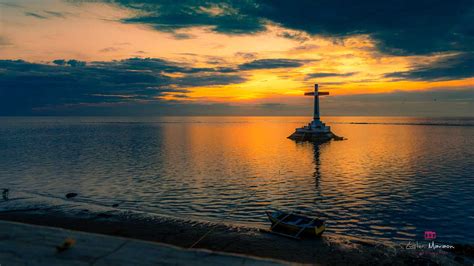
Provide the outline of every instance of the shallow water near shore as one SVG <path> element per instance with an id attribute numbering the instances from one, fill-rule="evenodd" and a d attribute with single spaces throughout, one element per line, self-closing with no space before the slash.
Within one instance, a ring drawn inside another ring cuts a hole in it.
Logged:
<path id="1" fill-rule="evenodd" d="M 294 129 L 307 123 L 309 117 L 152 117 L 146 118 L 124 117 L 19 117 L 2 117 L 0 121 L 0 173 L 1 187 L 8 187 L 13 195 L 17 191 L 36 197 L 44 204 L 44 197 L 62 197 L 70 191 L 80 194 L 75 200 L 86 204 L 110 206 L 118 203 L 118 208 L 195 219 L 239 224 L 249 226 L 269 226 L 263 211 L 272 208 L 298 211 L 326 219 L 330 233 L 390 242 L 423 240 L 423 231 L 436 231 L 439 241 L 474 244 L 474 150 L 474 119 L 367 117 L 323 117 L 335 134 L 346 137 L 345 141 L 335 141 L 316 146 L 309 143 L 296 143 L 286 138 Z"/>

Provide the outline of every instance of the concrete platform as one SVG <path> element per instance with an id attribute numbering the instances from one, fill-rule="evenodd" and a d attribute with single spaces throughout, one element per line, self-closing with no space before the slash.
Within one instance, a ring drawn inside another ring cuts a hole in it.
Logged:
<path id="1" fill-rule="evenodd" d="M 164 244 L 117 237 L 80 232 L 62 229 L 4 221 L 0 221 L 0 266 L 21 265 L 141 265 L 288 265 L 284 262 L 231 254 L 215 252 L 206 250 L 186 249 Z M 66 239 L 71 239 L 76 242 L 65 251 L 58 252 L 56 247 L 62 245 Z"/>

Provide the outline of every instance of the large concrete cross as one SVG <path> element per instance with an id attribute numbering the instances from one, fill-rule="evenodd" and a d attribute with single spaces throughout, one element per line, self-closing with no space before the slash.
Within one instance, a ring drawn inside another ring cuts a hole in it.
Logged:
<path id="1" fill-rule="evenodd" d="M 319 105 L 319 96 L 328 95 L 329 95 L 329 92 L 319 92 L 318 89 L 318 84 L 315 84 L 315 87 L 314 92 L 307 92 L 303 95 L 308 96 L 314 96 L 314 112 L 313 119 L 318 121 L 320 120 Z"/>

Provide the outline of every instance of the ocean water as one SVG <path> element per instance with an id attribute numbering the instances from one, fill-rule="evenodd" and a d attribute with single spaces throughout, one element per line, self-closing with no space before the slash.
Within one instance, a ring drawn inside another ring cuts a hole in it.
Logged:
<path id="1" fill-rule="evenodd" d="M 322 118 L 337 135 L 344 136 L 347 140 L 315 145 L 308 143 L 297 143 L 286 138 L 295 128 L 310 122 L 308 117 L 23 117 L 2 117 L 0 121 L 0 187 L 9 187 L 12 194 L 16 192 L 28 193 L 32 196 L 58 198 L 69 192 L 79 193 L 77 200 L 86 204 L 108 206 L 120 202 L 119 208 L 180 217 L 260 227 L 269 226 L 263 211 L 274 208 L 297 211 L 326 219 L 329 233 L 392 242 L 422 239 L 424 231 L 435 231 L 440 241 L 474 244 L 474 118 L 340 117 L 328 117 Z"/>

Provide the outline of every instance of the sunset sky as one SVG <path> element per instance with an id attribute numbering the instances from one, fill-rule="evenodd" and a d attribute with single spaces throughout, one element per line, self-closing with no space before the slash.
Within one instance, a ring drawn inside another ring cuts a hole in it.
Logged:
<path id="1" fill-rule="evenodd" d="M 314 83 L 319 83 L 321 90 L 329 91 L 331 95 L 321 100 L 322 115 L 362 115 L 473 116 L 474 110 L 474 1 L 341 1 L 292 1 L 264 0 L 222 1 L 144 1 L 0 0 L 0 115 L 280 115 L 311 115 L 311 99 L 301 95 L 312 88 Z"/>

